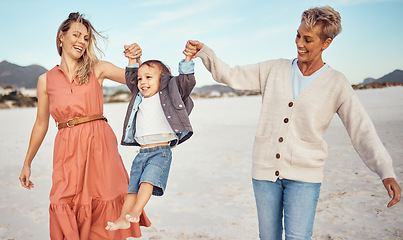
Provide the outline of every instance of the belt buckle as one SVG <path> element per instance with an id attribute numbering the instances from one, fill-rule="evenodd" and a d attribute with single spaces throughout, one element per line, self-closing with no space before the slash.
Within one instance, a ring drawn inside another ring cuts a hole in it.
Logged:
<path id="1" fill-rule="evenodd" d="M 73 127 L 76 125 L 69 125 L 70 120 L 71 121 L 75 119 L 69 119 L 66 123 L 67 127 Z"/>

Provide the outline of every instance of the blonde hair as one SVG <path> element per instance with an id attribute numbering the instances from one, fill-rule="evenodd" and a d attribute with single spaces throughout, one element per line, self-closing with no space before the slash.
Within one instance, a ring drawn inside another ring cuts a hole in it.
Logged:
<path id="1" fill-rule="evenodd" d="M 77 68 L 77 75 L 79 80 L 78 83 L 80 84 L 84 83 L 88 83 L 89 77 L 95 66 L 99 61 L 95 51 L 96 49 L 98 53 L 103 54 L 103 53 L 97 44 L 97 40 L 95 35 L 104 39 L 107 39 L 97 31 L 95 29 L 89 21 L 83 17 L 83 15 L 78 12 L 70 13 L 68 19 L 62 22 L 57 32 L 56 44 L 58 52 L 61 57 L 62 53 L 62 50 L 60 37 L 60 33 L 65 34 L 70 28 L 71 24 L 75 22 L 83 24 L 87 29 L 89 38 L 88 39 L 88 45 L 79 61 Z"/>
<path id="2" fill-rule="evenodd" d="M 304 21 L 309 30 L 318 24 L 322 26 L 319 36 L 322 41 L 324 41 L 329 38 L 333 39 L 342 31 L 341 22 L 341 17 L 339 13 L 329 6 L 322 7 L 317 7 L 309 9 L 303 12 L 301 22 Z"/>

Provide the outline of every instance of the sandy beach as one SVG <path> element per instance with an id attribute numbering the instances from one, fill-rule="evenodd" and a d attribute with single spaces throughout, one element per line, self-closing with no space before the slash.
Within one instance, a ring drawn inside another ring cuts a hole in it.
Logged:
<path id="1" fill-rule="evenodd" d="M 207 99 L 194 99 L 195 107 L 191 115 L 191 120 L 195 133 L 189 141 L 173 149 L 173 161 L 166 193 L 163 197 L 152 197 L 145 209 L 152 223 L 151 228 L 142 228 L 143 239 L 182 240 L 192 239 L 215 240 L 253 240 L 258 239 L 257 217 L 251 181 L 251 159 L 252 147 L 261 105 L 261 96 Z M 371 240 L 394 240 L 403 239 L 403 202 L 391 208 L 386 208 L 389 198 L 378 176 L 365 166 L 353 148 L 347 133 L 336 114 L 325 136 L 329 147 L 329 153 L 325 166 L 325 176 L 321 191 L 315 222 L 313 240 L 344 240 L 348 239 Z M 32 128 L 36 115 L 36 108 L 22 108 L 20 109 L 0 110 L 0 211 L 0 240 L 42 240 L 49 239 L 48 214 L 49 201 L 48 197 L 51 185 L 53 142 L 57 129 L 52 118 L 48 133 L 32 165 L 32 180 L 36 187 L 29 191 L 21 187 L 18 179 L 27 149 Z M 356 92 L 374 123 L 380 137 L 393 159 L 398 182 L 403 187 L 403 87 L 391 87 L 382 89 L 358 90 Z M 105 104 L 105 115 L 120 141 L 127 103 Z M 128 171 L 138 148 L 118 146 L 125 165 Z"/>

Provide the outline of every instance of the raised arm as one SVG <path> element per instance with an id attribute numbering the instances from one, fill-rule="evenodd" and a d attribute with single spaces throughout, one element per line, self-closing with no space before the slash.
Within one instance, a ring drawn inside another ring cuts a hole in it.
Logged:
<path id="1" fill-rule="evenodd" d="M 196 82 L 194 74 L 194 62 L 192 61 L 192 57 L 186 55 L 186 59 L 179 62 L 179 67 L 178 72 L 179 70 L 180 75 L 176 77 L 176 81 L 178 86 L 179 93 L 181 94 L 181 98 L 185 101 L 190 95 L 196 83 Z"/>
<path id="2" fill-rule="evenodd" d="M 100 62 L 95 68 L 95 72 L 100 83 L 102 85 L 104 79 L 110 79 L 110 80 L 124 84 L 126 83 L 125 78 L 125 70 L 122 68 L 118 67 L 111 63 L 106 61 L 100 61 Z M 125 58 L 126 56 L 129 60 L 128 64 L 129 66 L 135 63 L 137 63 L 141 64 L 141 62 L 140 58 L 142 54 L 142 51 L 140 47 L 137 43 L 132 43 L 134 44 L 126 45 L 124 46 L 124 50 Z"/>
<path id="3" fill-rule="evenodd" d="M 210 71 L 214 80 L 218 82 L 223 83 L 235 89 L 244 90 L 248 90 L 261 91 L 262 81 L 266 81 L 268 79 L 261 79 L 260 64 L 255 64 L 242 66 L 236 65 L 238 66 L 231 67 L 226 63 L 217 57 L 214 51 L 204 44 L 196 40 L 189 40 L 186 45 L 186 48 L 183 53 L 187 56 L 200 57 L 208 71 Z"/>
<path id="4" fill-rule="evenodd" d="M 38 100 L 37 115 L 35 123 L 33 127 L 31 135 L 28 149 L 19 179 L 23 187 L 30 189 L 34 187 L 33 181 L 30 181 L 31 169 L 31 164 L 37 152 L 40 147 L 47 132 L 49 124 L 49 102 L 48 95 L 46 91 L 46 74 L 44 74 L 39 77 L 37 87 L 37 94 Z"/>

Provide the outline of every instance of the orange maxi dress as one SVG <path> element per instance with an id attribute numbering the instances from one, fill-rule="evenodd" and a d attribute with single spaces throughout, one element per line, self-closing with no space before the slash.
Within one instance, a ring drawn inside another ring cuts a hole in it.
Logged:
<path id="1" fill-rule="evenodd" d="M 98 120 L 67 128 L 60 129 L 55 137 L 53 161 L 52 188 L 50 194 L 50 236 L 52 240 L 100 240 L 107 239 L 120 240 L 129 237 L 141 237 L 140 226 L 149 226 L 152 225 L 143 211 L 139 224 L 132 224 L 131 228 L 125 230 L 109 231 L 105 230 L 108 221 L 115 221 L 120 215 L 127 189 L 129 178 L 119 153 L 117 139 L 109 124 L 103 120 Z M 75 81 L 71 83 L 61 68 L 57 66 L 47 72 L 46 88 L 49 98 L 49 107 L 51 115 L 57 123 L 65 122 L 72 119 L 103 113 L 103 91 L 93 72 L 87 84 L 78 85 Z"/>

